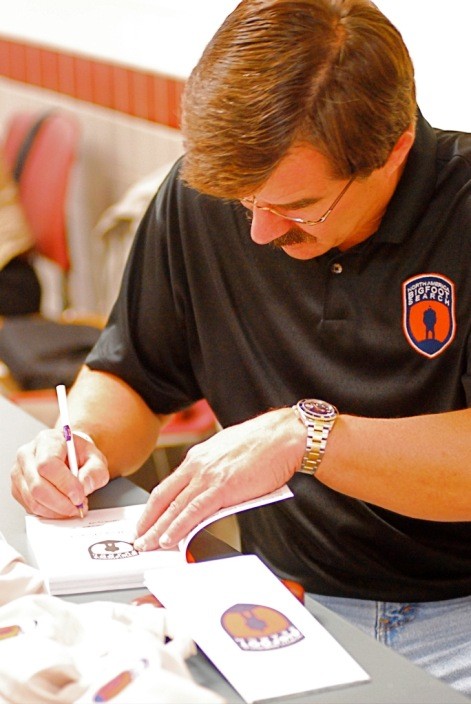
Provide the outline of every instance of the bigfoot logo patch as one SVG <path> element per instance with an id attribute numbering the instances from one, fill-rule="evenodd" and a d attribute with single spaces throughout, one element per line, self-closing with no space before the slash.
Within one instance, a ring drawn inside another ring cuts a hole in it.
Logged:
<path id="1" fill-rule="evenodd" d="M 455 318 L 455 295 L 453 282 L 445 276 L 436 274 L 422 274 L 412 277 L 403 283 L 403 325 L 405 337 L 413 348 L 423 355 L 432 358 L 442 353 L 454 339 L 456 327 Z"/>

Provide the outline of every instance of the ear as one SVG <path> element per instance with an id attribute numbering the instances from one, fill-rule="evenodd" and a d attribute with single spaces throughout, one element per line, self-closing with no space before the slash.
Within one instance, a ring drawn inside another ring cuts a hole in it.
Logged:
<path id="1" fill-rule="evenodd" d="M 401 135 L 394 146 L 385 164 L 384 168 L 390 172 L 394 172 L 403 165 L 415 140 L 415 127 L 412 123 Z"/>

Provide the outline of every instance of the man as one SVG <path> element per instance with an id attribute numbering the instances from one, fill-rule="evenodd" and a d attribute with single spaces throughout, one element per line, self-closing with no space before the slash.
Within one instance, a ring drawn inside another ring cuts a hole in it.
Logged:
<path id="1" fill-rule="evenodd" d="M 368 0 L 244 0 L 218 31 L 189 79 L 182 115 L 187 154 L 167 178 L 141 224 L 110 321 L 70 395 L 72 424 L 86 436 L 76 438 L 81 484 L 67 472 L 64 443 L 58 431 L 48 431 L 20 450 L 12 475 L 14 496 L 30 511 L 47 517 L 78 515 L 75 507 L 112 476 L 133 472 L 152 451 L 160 428 L 170 414 L 201 397 L 207 398 L 225 430 L 190 450 L 182 465 L 153 492 L 138 528 L 138 549 L 172 546 L 204 517 L 218 509 L 267 492 L 289 481 L 295 498 L 239 515 L 243 550 L 257 553 L 278 575 L 297 580 L 317 598 L 462 691 L 471 692 L 469 629 L 471 605 L 471 448 L 470 315 L 471 136 L 433 130 L 417 110 L 412 65 L 399 33 Z M 435 339 L 424 339 L 423 313 L 430 305 L 436 313 Z"/>

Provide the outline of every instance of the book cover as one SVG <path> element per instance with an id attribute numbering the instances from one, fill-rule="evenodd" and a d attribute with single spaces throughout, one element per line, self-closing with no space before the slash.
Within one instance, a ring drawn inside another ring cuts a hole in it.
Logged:
<path id="1" fill-rule="evenodd" d="M 146 586 L 172 614 L 218 669 L 246 701 L 250 703 L 266 699 L 366 682 L 370 679 L 368 674 L 342 646 L 292 594 L 256 555 L 240 555 L 194 564 L 186 563 L 146 572 Z"/>

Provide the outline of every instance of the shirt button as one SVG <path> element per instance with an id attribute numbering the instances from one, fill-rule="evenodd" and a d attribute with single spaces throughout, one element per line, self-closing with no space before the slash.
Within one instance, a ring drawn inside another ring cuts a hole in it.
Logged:
<path id="1" fill-rule="evenodd" d="M 335 274 L 339 274 L 342 273 L 343 269 L 342 265 L 340 263 L 336 262 L 331 265 L 331 273 Z"/>

